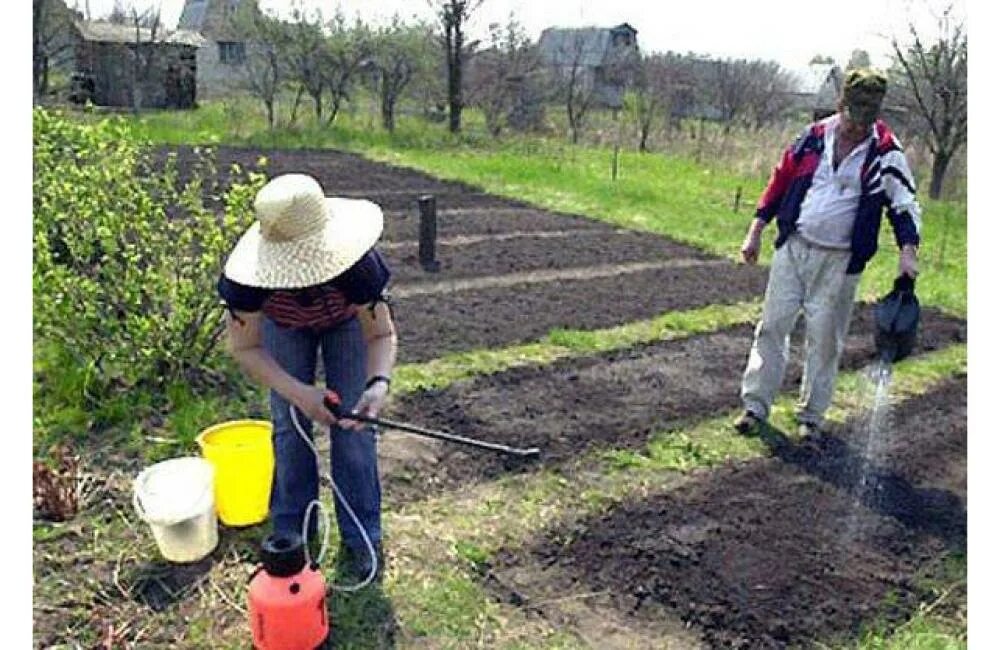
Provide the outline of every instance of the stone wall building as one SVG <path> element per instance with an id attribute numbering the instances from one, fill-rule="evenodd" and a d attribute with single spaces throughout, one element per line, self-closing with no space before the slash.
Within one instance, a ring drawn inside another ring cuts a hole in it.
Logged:
<path id="1" fill-rule="evenodd" d="M 204 40 L 197 51 L 197 81 L 199 96 L 203 98 L 219 97 L 233 92 L 240 88 L 245 74 L 248 44 L 242 24 L 247 13 L 258 11 L 256 0 L 186 0 L 177 29 L 197 32 Z"/>

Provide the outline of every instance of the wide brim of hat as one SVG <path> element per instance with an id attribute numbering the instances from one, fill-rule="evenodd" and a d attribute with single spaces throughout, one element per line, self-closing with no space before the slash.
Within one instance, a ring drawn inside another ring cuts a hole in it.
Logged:
<path id="1" fill-rule="evenodd" d="M 225 274 L 230 280 L 247 286 L 271 289 L 295 289 L 320 284 L 332 279 L 348 269 L 374 246 L 381 234 L 384 222 L 382 211 L 374 202 L 358 199 L 326 198 L 327 220 L 324 228 L 309 236 L 285 242 L 272 241 L 262 238 L 259 222 L 254 223 L 236 244 L 225 265 Z"/>

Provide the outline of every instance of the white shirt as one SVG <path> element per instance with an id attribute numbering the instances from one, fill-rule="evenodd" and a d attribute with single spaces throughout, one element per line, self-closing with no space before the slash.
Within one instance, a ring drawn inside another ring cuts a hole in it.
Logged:
<path id="1" fill-rule="evenodd" d="M 841 115 L 836 114 L 827 119 L 824 137 L 824 150 L 810 187 L 803 200 L 797 225 L 797 232 L 808 241 L 825 247 L 847 250 L 851 248 L 852 231 L 862 193 L 861 169 L 872 138 L 876 137 L 875 126 L 871 131 L 871 136 L 860 143 L 843 159 L 835 171 L 833 162 Z"/>

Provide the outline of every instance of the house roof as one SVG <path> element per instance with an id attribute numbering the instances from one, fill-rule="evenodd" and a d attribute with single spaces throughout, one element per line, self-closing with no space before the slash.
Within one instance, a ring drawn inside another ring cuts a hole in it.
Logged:
<path id="1" fill-rule="evenodd" d="M 98 21 L 87 21 L 81 20 L 74 22 L 83 40 L 91 42 L 120 43 L 135 43 L 137 36 L 135 26 Z M 171 32 L 158 30 L 156 36 L 156 42 L 191 46 L 197 47 L 205 43 L 205 39 L 198 33 L 180 29 Z M 150 42 L 152 38 L 152 30 L 140 26 L 138 35 L 140 42 Z"/>
<path id="2" fill-rule="evenodd" d="M 829 81 L 832 75 L 835 86 L 844 75 L 841 69 L 837 64 L 815 63 L 798 69 L 790 70 L 795 81 L 795 91 L 802 94 L 815 94 L 820 92 Z"/>
<path id="3" fill-rule="evenodd" d="M 802 68 L 791 71 L 795 82 L 795 94 L 805 97 L 811 97 L 811 103 L 816 108 L 835 109 L 840 93 L 840 88 L 844 75 L 843 70 L 837 64 L 818 63 Z"/>
<path id="4" fill-rule="evenodd" d="M 590 67 L 598 66 L 604 63 L 612 38 L 612 30 L 607 28 L 588 27 L 586 28 L 548 28 L 542 32 L 539 42 L 539 49 L 543 60 L 550 64 L 563 65 L 575 64 Z"/>
<path id="5" fill-rule="evenodd" d="M 199 31 L 203 28 L 208 4 L 207 0 L 187 0 L 184 6 L 178 22 L 178 28 L 188 30 Z"/>

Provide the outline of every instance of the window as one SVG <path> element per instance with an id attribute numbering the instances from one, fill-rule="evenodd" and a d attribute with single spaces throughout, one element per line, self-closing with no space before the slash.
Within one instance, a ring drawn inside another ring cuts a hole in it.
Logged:
<path id="1" fill-rule="evenodd" d="M 246 58 L 245 49 L 245 44 L 242 42 L 218 42 L 220 63 L 235 65 L 243 64 Z"/>
<path id="2" fill-rule="evenodd" d="M 613 42 L 614 46 L 619 47 L 628 47 L 632 45 L 631 39 L 631 35 L 626 32 L 616 32 L 614 35 Z"/>

